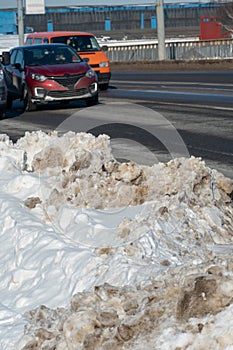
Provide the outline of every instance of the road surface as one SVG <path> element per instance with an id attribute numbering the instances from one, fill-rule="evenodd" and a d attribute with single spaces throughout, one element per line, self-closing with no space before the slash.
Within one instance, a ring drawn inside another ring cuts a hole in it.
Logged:
<path id="1" fill-rule="evenodd" d="M 113 139 L 112 144 L 116 157 L 125 160 L 135 160 L 142 163 L 149 164 L 161 161 L 166 161 L 177 156 L 193 155 L 203 158 L 209 166 L 217 169 L 233 179 L 233 94 L 232 73 L 207 73 L 188 73 L 182 74 L 162 73 L 114 73 L 109 91 L 100 92 L 100 104 L 90 108 L 86 108 L 83 102 L 73 102 L 68 105 L 53 104 L 48 106 L 39 106 L 38 111 L 25 113 L 22 109 L 22 103 L 15 101 L 12 110 L 7 112 L 6 119 L 0 121 L 0 133 L 6 133 L 15 141 L 27 131 L 42 130 L 47 132 L 56 129 L 63 132 L 68 130 L 81 131 L 90 131 L 96 135 L 100 133 L 107 133 Z"/>

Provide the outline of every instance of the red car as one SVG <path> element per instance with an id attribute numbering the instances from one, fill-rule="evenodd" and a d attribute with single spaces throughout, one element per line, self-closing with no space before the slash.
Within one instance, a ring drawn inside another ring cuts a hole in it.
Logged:
<path id="1" fill-rule="evenodd" d="M 46 103 L 52 101 L 67 101 L 79 99 L 85 99 L 87 106 L 93 105 L 98 103 L 98 92 L 99 94 L 98 82 L 96 74 L 85 60 L 81 59 L 74 49 L 67 45 L 63 44 L 43 44 L 41 45 L 32 45 L 13 48 L 10 52 L 3 52 L 2 57 L 2 62 L 4 66 L 4 75 L 7 87 L 7 91 L 8 107 L 11 107 L 13 99 L 20 99 L 24 101 L 24 107 L 26 111 L 31 111 L 36 109 L 37 103 Z"/>

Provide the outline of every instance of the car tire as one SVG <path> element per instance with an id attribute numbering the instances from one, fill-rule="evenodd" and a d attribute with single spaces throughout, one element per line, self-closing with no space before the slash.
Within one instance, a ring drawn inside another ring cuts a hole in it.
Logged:
<path id="1" fill-rule="evenodd" d="M 5 118 L 5 112 L 0 111 L 0 120 L 1 120 Z"/>
<path id="2" fill-rule="evenodd" d="M 33 103 L 31 99 L 31 93 L 29 88 L 26 84 L 24 87 L 23 98 L 24 107 L 24 111 L 28 112 L 30 111 L 34 111 L 38 108 L 37 107 L 36 103 Z"/>
<path id="3" fill-rule="evenodd" d="M 101 89 L 103 91 L 108 89 L 109 85 L 109 83 L 104 83 L 106 84 L 99 84 L 100 91 Z"/>
<path id="4" fill-rule="evenodd" d="M 11 109 L 12 108 L 13 100 L 13 99 L 8 96 L 7 99 L 7 109 Z"/>
<path id="5" fill-rule="evenodd" d="M 99 98 L 98 94 L 94 96 L 89 98 L 85 99 L 86 105 L 88 107 L 93 106 L 97 104 L 98 104 L 99 100 Z"/>

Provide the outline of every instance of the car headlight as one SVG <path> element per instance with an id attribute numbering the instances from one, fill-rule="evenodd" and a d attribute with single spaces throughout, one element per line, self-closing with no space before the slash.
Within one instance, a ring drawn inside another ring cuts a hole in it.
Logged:
<path id="1" fill-rule="evenodd" d="M 3 71 L 0 67 L 0 79 L 3 79 Z"/>
<path id="2" fill-rule="evenodd" d="M 99 65 L 99 67 L 103 68 L 104 67 L 108 67 L 109 63 L 107 62 L 100 62 Z"/>
<path id="3" fill-rule="evenodd" d="M 47 77 L 43 75 L 34 73 L 32 73 L 30 74 L 32 79 L 40 82 L 45 82 L 43 81 L 47 80 Z"/>
<path id="4" fill-rule="evenodd" d="M 95 72 L 91 69 L 89 69 L 86 73 L 86 77 L 91 78 L 95 76 Z"/>

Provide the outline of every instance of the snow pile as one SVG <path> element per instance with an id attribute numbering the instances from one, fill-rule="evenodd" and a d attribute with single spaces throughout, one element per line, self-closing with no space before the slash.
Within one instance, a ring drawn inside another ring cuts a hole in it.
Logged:
<path id="1" fill-rule="evenodd" d="M 57 133 L 29 132 L 14 145 L 5 134 L 0 137 L 0 175 L 1 276 L 1 289 L 5 290 L 1 296 L 0 317 L 1 349 L 98 349 L 207 349 L 210 343 L 210 333 L 214 336 L 210 349 L 224 349 L 233 342 L 231 331 L 231 298 L 233 286 L 232 270 L 233 216 L 232 200 L 233 181 L 214 170 L 208 168 L 202 160 L 194 157 L 175 159 L 165 164 L 160 163 L 149 167 L 130 162 L 121 164 L 112 156 L 109 137 L 103 134 L 98 137 L 84 133 L 77 134 L 70 132 L 58 137 Z M 23 338 L 23 327 L 26 323 L 23 314 L 28 320 Z"/>
<path id="2" fill-rule="evenodd" d="M 233 305 L 229 305 L 232 299 L 233 285 L 232 275 L 228 277 L 229 271 L 223 267 L 217 267 L 210 264 L 198 268 L 204 272 L 189 276 L 184 286 L 180 280 L 181 271 L 177 268 L 170 273 L 146 286 L 116 288 L 107 284 L 96 286 L 92 292 L 84 292 L 76 294 L 71 301 L 71 307 L 66 309 L 60 308 L 52 310 L 43 305 L 36 309 L 26 313 L 29 324 L 25 330 L 25 335 L 21 344 L 28 343 L 23 349 L 49 349 L 54 348 L 58 350 L 67 349 L 93 349 L 98 350 L 125 349 L 224 349 L 233 342 L 233 336 L 231 331 L 233 324 L 232 317 Z M 195 272 L 190 265 L 189 272 Z M 221 275 L 225 269 L 226 276 Z M 221 261 L 216 262 L 221 266 Z"/>

